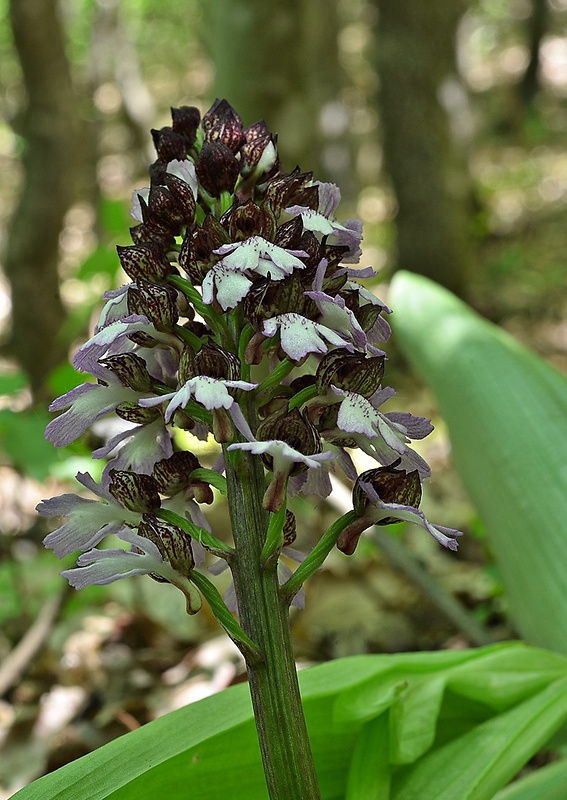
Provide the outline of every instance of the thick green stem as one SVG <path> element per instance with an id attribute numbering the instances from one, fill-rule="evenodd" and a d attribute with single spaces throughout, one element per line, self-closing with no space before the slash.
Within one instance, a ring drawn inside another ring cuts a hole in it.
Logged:
<path id="1" fill-rule="evenodd" d="M 258 646 L 262 659 L 260 663 L 248 663 L 249 684 L 270 800 L 316 800 L 320 798 L 303 711 L 291 645 L 287 606 L 280 594 L 275 559 L 263 565 L 261 556 L 268 528 L 268 513 L 261 507 L 264 488 L 263 468 L 258 457 L 245 451 L 225 452 L 228 498 L 236 550 L 231 563 L 242 628 Z"/>

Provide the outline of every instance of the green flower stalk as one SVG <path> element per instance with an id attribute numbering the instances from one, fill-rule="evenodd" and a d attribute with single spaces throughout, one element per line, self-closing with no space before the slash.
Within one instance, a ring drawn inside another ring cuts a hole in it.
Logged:
<path id="1" fill-rule="evenodd" d="M 263 121 L 246 128 L 228 102 L 218 99 L 202 118 L 196 108 L 172 109 L 172 126 L 152 131 L 158 159 L 150 166 L 150 186 L 133 193 L 131 245 L 117 247 L 119 260 L 130 282 L 108 294 L 94 336 L 79 349 L 72 363 L 97 381 L 83 383 L 52 403 L 51 410 L 63 412 L 46 428 L 46 438 L 61 447 L 75 440 L 101 417 L 114 412 L 122 422 L 122 430 L 92 454 L 107 461 L 100 486 L 86 473 L 76 478 L 95 498 L 67 494 L 41 502 L 38 511 L 67 520 L 44 539 L 60 558 L 80 550 L 77 566 L 62 572 L 74 588 L 105 584 L 139 573 L 177 586 L 185 596 L 188 613 L 197 613 L 204 600 L 245 656 L 269 798 L 309 800 L 320 797 L 299 692 L 288 624 L 289 605 L 301 598 L 302 583 L 321 566 L 333 546 L 351 555 L 366 527 L 407 519 L 422 526 L 443 545 L 455 550 L 458 531 L 431 525 L 417 507 L 429 465 L 408 445 L 432 431 L 429 421 L 404 413 L 382 412 L 379 407 L 395 393 L 382 385 L 386 358 L 382 346 L 389 336 L 388 308 L 358 281 L 376 273 L 349 266 L 359 261 L 362 226 L 358 220 L 338 221 L 335 214 L 341 195 L 337 187 L 298 170 L 282 171 L 274 138 Z M 326 497 L 331 489 L 329 470 L 341 469 L 354 486 L 354 508 L 334 523 L 293 574 L 280 558 L 295 537 L 295 519 L 288 502 L 296 492 Z M 227 498 L 232 528 L 232 542 L 213 535 L 205 509 L 213 500 L 213 488 Z M 192 452 L 179 448 L 178 429 L 219 444 L 219 457 L 213 469 L 204 467 Z M 225 603 L 205 573 L 206 554 L 232 571 L 237 608 Z M 357 476 L 348 448 L 360 448 L 376 460 L 378 467 Z M 119 546 L 98 548 L 112 536 Z"/>

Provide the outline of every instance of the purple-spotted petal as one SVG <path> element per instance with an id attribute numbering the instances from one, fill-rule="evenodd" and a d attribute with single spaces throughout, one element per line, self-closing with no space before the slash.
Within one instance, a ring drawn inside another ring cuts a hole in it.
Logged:
<path id="1" fill-rule="evenodd" d="M 141 399 L 138 404 L 143 407 L 150 407 L 159 405 L 165 401 L 169 401 L 165 414 L 165 421 L 169 422 L 175 410 L 180 407 L 184 408 L 192 397 L 209 410 L 222 408 L 230 409 L 235 401 L 228 391 L 229 388 L 236 388 L 248 391 L 256 388 L 257 384 L 241 381 L 222 380 L 206 376 L 199 376 L 190 379 L 176 392 L 157 397 Z"/>
<path id="2" fill-rule="evenodd" d="M 354 348 L 350 343 L 326 326 L 308 319 L 294 312 L 276 316 L 264 321 L 263 333 L 268 337 L 273 337 L 279 329 L 281 346 L 285 353 L 294 361 L 300 361 L 307 355 L 311 353 L 318 353 L 325 354 L 329 349 L 328 344 L 345 347 L 352 352 Z"/>

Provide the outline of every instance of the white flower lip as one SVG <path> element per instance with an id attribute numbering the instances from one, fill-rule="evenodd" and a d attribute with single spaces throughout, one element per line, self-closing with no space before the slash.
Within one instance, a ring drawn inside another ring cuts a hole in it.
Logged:
<path id="1" fill-rule="evenodd" d="M 138 404 L 145 408 L 159 405 L 165 401 L 169 401 L 165 414 L 165 422 L 170 421 L 176 409 L 180 407 L 184 408 L 192 397 L 206 408 L 212 410 L 221 408 L 230 409 L 235 401 L 229 393 L 227 388 L 236 388 L 248 391 L 256 388 L 257 384 L 244 381 L 223 380 L 204 376 L 199 376 L 190 379 L 177 391 L 157 397 L 140 399 Z"/>

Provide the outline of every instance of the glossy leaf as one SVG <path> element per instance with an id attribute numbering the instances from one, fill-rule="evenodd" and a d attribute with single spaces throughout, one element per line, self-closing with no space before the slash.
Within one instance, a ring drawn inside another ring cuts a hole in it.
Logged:
<path id="1" fill-rule="evenodd" d="M 488 538 L 503 578 L 513 618 L 522 636 L 534 644 L 567 653 L 567 584 L 564 565 L 567 561 L 567 473 L 565 457 L 567 450 L 567 379 L 500 329 L 481 318 L 450 293 L 424 277 L 402 272 L 393 279 L 389 300 L 394 309 L 393 322 L 398 342 L 418 373 L 434 392 L 449 430 L 456 467 L 485 524 Z"/>

